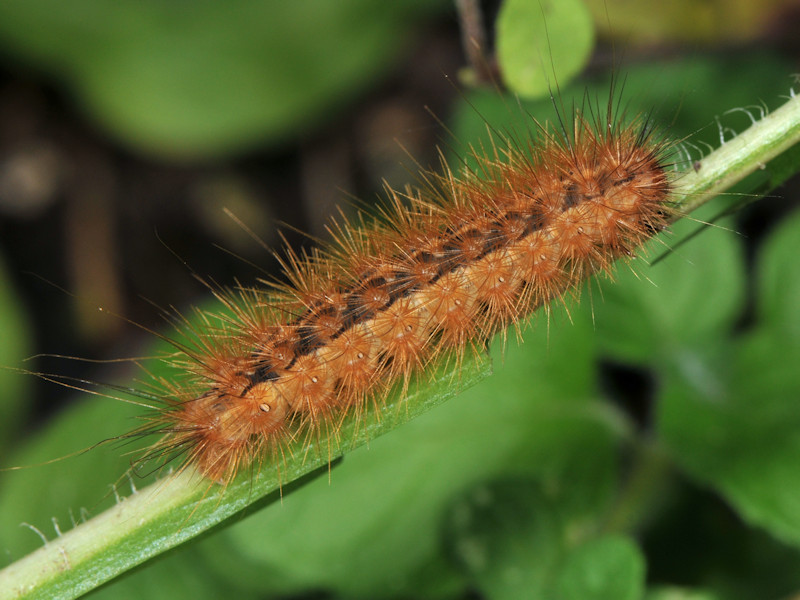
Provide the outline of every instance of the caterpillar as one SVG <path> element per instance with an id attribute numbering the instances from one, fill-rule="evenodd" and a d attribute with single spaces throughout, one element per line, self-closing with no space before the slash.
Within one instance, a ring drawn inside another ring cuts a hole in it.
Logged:
<path id="1" fill-rule="evenodd" d="M 459 178 L 449 171 L 425 175 L 425 188 L 404 193 L 388 189 L 389 201 L 378 220 L 339 221 L 330 226 L 335 240 L 329 247 L 303 255 L 289 253 L 284 261 L 286 284 L 219 297 L 232 314 L 225 320 L 205 314 L 209 328 L 195 333 L 198 346 L 185 351 L 186 380 L 169 384 L 164 403 L 134 435 L 155 433 L 163 436 L 149 451 L 153 456 L 177 452 L 213 481 L 230 482 L 240 469 L 267 453 L 278 457 L 283 441 L 324 430 L 335 433 L 344 415 L 361 413 L 400 380 L 406 387 L 411 376 L 448 351 L 459 361 L 472 348 L 480 351 L 495 334 L 520 320 L 593 273 L 605 270 L 618 258 L 631 255 L 670 219 L 670 183 L 664 157 L 666 145 L 653 140 L 648 123 L 620 124 L 609 107 L 606 115 L 589 117 L 577 112 L 566 135 L 545 131 L 527 147 L 508 146 L 501 155 L 476 155 L 477 167 Z"/>

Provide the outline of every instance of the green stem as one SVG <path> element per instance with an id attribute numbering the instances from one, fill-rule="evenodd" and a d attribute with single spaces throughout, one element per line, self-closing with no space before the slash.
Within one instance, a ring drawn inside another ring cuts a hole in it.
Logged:
<path id="1" fill-rule="evenodd" d="M 765 169 L 767 164 L 800 141 L 800 97 L 792 97 L 787 103 L 755 123 L 749 128 L 695 164 L 694 169 L 683 176 L 679 182 L 676 202 L 682 214 L 688 214 L 759 169 Z"/>
<path id="2" fill-rule="evenodd" d="M 637 439 L 633 443 L 634 462 L 623 487 L 603 526 L 604 533 L 620 533 L 629 534 L 638 531 L 646 521 L 652 517 L 654 509 L 664 497 L 674 479 L 675 473 L 671 460 L 656 441 Z"/>
<path id="3" fill-rule="evenodd" d="M 223 490 L 218 486 L 210 486 L 197 474 L 189 470 L 166 478 L 119 502 L 116 506 L 49 542 L 43 547 L 0 572 L 0 600 L 15 598 L 74 598 L 217 525 L 247 507 L 276 498 L 282 487 L 328 465 L 345 451 L 361 445 L 441 403 L 489 374 L 488 360 L 478 364 L 469 360 L 458 370 L 451 362 L 432 379 L 421 382 L 419 389 L 404 400 L 399 390 L 387 400 L 380 417 L 372 412 L 358 422 L 348 421 L 339 432 L 339 443 L 322 440 L 311 445 L 311 451 L 300 449 L 309 444 L 296 443 L 294 452 L 273 469 L 264 468 L 255 477 L 241 476 Z M 800 140 L 800 97 L 792 100 L 704 158 L 696 169 L 680 178 L 676 202 L 681 213 L 688 213 L 777 157 Z"/>

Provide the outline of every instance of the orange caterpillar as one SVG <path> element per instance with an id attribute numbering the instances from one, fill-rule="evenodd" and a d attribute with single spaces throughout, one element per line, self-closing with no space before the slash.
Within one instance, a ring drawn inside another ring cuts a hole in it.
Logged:
<path id="1" fill-rule="evenodd" d="M 605 116 L 575 116 L 570 131 L 558 136 L 541 127 L 539 137 L 526 147 L 510 144 L 501 154 L 476 155 L 478 168 L 457 179 L 451 172 L 424 175 L 423 189 L 401 193 L 393 190 L 378 220 L 339 221 L 331 227 L 335 240 L 327 248 L 304 255 L 289 253 L 283 264 L 288 283 L 219 296 L 232 315 L 205 315 L 206 329 L 194 332 L 194 347 L 180 346 L 187 375 L 181 381 L 163 382 L 163 402 L 132 435 L 162 434 L 144 458 L 181 455 L 210 479 L 227 484 L 242 467 L 280 454 L 283 444 L 299 436 L 336 431 L 346 414 L 360 415 L 370 402 L 380 408 L 383 395 L 395 383 L 407 384 L 412 373 L 425 368 L 439 353 L 479 351 L 495 333 L 520 320 L 593 273 L 605 270 L 618 258 L 628 256 L 648 238 L 663 228 L 673 212 L 670 206 L 671 184 L 665 165 L 666 142 L 654 140 L 648 122 L 621 125 L 609 110 Z"/>

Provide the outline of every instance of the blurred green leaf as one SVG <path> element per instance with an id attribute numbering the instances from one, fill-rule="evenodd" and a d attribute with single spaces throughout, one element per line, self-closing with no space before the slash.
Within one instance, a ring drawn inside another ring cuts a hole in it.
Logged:
<path id="1" fill-rule="evenodd" d="M 691 232 L 705 226 L 701 223 L 710 210 L 703 210 L 675 225 L 669 235 L 653 240 L 641 253 L 645 258 L 632 266 L 617 268 L 614 285 L 600 284 L 595 308 L 604 349 L 615 358 L 632 363 L 649 363 L 703 340 L 708 340 L 727 332 L 743 310 L 745 279 L 740 241 L 724 225 L 710 228 L 684 246 L 672 252 L 669 247 L 673 241 L 678 242 Z M 647 264 L 648 258 L 656 258 L 666 253 L 671 255 L 651 268 Z"/>
<path id="2" fill-rule="evenodd" d="M 193 548 L 188 548 L 180 553 L 171 555 L 123 579 L 117 584 L 101 588 L 91 593 L 91 599 L 136 600 L 144 598 L 155 600 L 168 600 L 188 598 L 195 600 L 218 600 L 222 598 L 236 598 L 236 600 L 263 600 L 263 596 L 248 588 L 246 584 L 219 577 L 214 569 L 207 563 L 208 557 L 202 556 Z M 259 576 L 264 577 L 265 573 L 260 571 Z"/>
<path id="3" fill-rule="evenodd" d="M 563 86 L 582 70 L 588 61 L 594 44 L 594 26 L 591 15 L 582 0 L 542 0 L 535 2 L 524 0 L 504 0 L 497 21 L 497 57 L 501 67 L 504 81 L 511 91 L 525 98 L 535 98 L 547 95 L 559 85 Z"/>
<path id="4" fill-rule="evenodd" d="M 645 559 L 636 544 L 627 537 L 619 536 L 604 536 L 587 542 L 571 552 L 559 574 L 558 587 L 563 600 L 639 600 L 644 592 L 645 568 Z"/>
<path id="5" fill-rule="evenodd" d="M 759 312 L 766 325 L 775 329 L 775 334 L 796 340 L 800 338 L 800 273 L 797 267 L 797 258 L 800 254 L 800 212 L 796 212 L 791 219 L 783 223 L 780 228 L 770 236 L 761 252 L 758 274 L 760 294 L 758 306 Z"/>
<path id="6" fill-rule="evenodd" d="M 549 590 L 554 571 L 558 568 L 565 551 L 565 525 L 558 507 L 548 500 L 536 484 L 530 481 L 508 481 L 479 486 L 460 499 L 451 509 L 449 526 L 447 532 L 451 555 L 465 571 L 485 597 L 494 600 L 514 600 L 521 597 L 544 598 Z"/>
<path id="7" fill-rule="evenodd" d="M 482 593 L 493 600 L 514 599 L 522 597 L 570 600 L 608 599 L 612 600 L 639 599 L 644 591 L 645 558 L 633 542 L 622 536 L 605 536 L 585 538 L 578 534 L 563 504 L 553 503 L 536 483 L 522 480 L 496 482 L 473 489 L 453 506 L 447 531 L 450 541 L 450 552 Z"/>
<path id="8" fill-rule="evenodd" d="M 24 308 L 16 296 L 11 280 L 6 271 L 5 263 L 0 256 L 0 367 L 19 367 L 23 359 L 27 357 L 30 351 L 30 332 Z M 31 387 L 29 378 L 10 369 L 0 368 L 0 456 L 8 456 L 7 451 L 20 432 L 18 425 L 31 408 L 29 395 Z M 13 466 L 2 461 L 0 468 Z"/>
<path id="9" fill-rule="evenodd" d="M 775 237 L 762 257 L 763 278 L 759 296 L 767 295 L 766 322 L 733 344 L 719 346 L 707 351 L 688 352 L 675 357 L 674 367 L 669 370 L 659 416 L 660 429 L 676 458 L 694 477 L 720 491 L 750 523 L 764 527 L 784 542 L 800 545 L 800 437 L 800 371 L 800 339 L 795 335 L 786 335 L 786 329 L 769 324 L 772 318 L 797 306 L 796 273 L 780 270 L 795 254 L 795 240 L 800 233 L 800 219 L 794 218 Z M 775 273 L 786 274 L 788 285 L 775 285 Z M 788 315 L 789 327 L 793 326 L 792 315 Z"/>
<path id="10" fill-rule="evenodd" d="M 87 111 L 116 137 L 137 150 L 162 157 L 186 160 L 223 156 L 262 143 L 274 143 L 308 130 L 321 121 L 331 119 L 346 101 L 382 75 L 424 16 L 438 12 L 445 3 L 422 0 L 389 3 L 378 0 L 296 0 L 285 2 L 246 0 L 183 2 L 163 2 L 156 0 L 76 0 L 66 3 L 55 0 L 10 0 L 0 3 L 0 48 L 57 78 L 70 88 Z"/>

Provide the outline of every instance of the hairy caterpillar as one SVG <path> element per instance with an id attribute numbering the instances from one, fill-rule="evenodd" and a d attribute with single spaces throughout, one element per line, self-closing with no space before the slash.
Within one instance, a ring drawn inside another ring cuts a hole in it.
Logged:
<path id="1" fill-rule="evenodd" d="M 615 124 L 611 106 L 606 114 L 592 122 L 581 113 L 575 116 L 566 139 L 547 133 L 528 149 L 508 148 L 504 163 L 499 156 L 479 156 L 475 174 L 460 180 L 448 172 L 440 177 L 428 175 L 428 189 L 407 194 L 391 191 L 383 222 L 370 224 L 342 221 L 334 226 L 335 244 L 325 251 L 286 258 L 286 285 L 269 291 L 247 289 L 238 297 L 222 298 L 233 314 L 230 320 L 197 332 L 198 348 L 189 348 L 184 357 L 187 382 L 171 383 L 164 396 L 164 405 L 140 432 L 164 435 L 151 451 L 157 455 L 176 451 L 210 479 L 225 482 L 266 453 L 279 457 L 283 440 L 337 430 L 344 414 L 362 412 L 368 403 L 381 404 L 381 396 L 400 380 L 406 386 L 412 374 L 427 367 L 440 354 L 454 351 L 458 362 L 470 348 L 482 348 L 491 337 L 622 256 L 630 256 L 648 237 L 662 229 L 670 216 L 670 187 L 661 145 L 654 141 L 645 124 Z M 213 324 L 217 317 L 208 314 L 204 319 Z"/>

